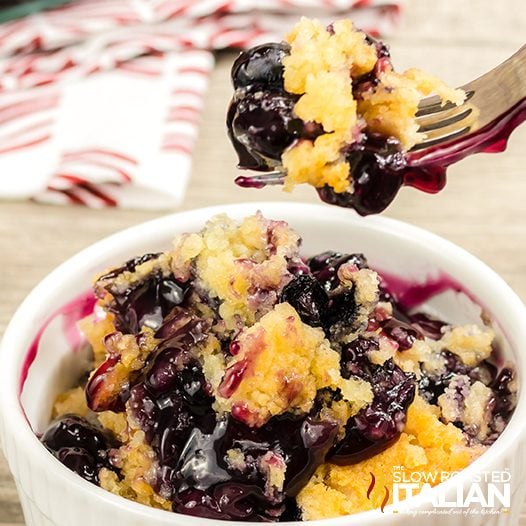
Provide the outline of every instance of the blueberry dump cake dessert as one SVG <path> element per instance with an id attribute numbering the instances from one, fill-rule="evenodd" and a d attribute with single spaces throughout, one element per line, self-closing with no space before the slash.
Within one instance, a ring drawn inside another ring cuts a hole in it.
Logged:
<path id="1" fill-rule="evenodd" d="M 450 88 L 437 78 L 415 68 L 398 74 L 393 68 L 387 46 L 354 27 L 349 19 L 338 21 L 325 28 L 318 21 L 302 18 L 283 42 L 260 45 L 242 53 L 232 67 L 232 79 L 235 90 L 228 112 L 227 123 L 230 138 L 238 154 L 240 168 L 261 171 L 280 170 L 286 177 L 268 181 L 282 183 L 286 191 L 298 184 L 307 183 L 316 188 L 322 200 L 335 205 L 354 208 L 362 215 L 379 212 L 387 207 L 403 184 L 408 184 L 432 191 L 438 191 L 426 179 L 431 174 L 419 174 L 421 180 L 417 185 L 407 171 L 406 153 L 425 138 L 416 121 L 419 101 L 426 96 L 436 93 L 444 103 L 448 101 L 458 105 L 465 100 L 465 92 Z M 236 181 L 243 186 L 260 186 L 252 178 L 241 176 Z"/>
<path id="2" fill-rule="evenodd" d="M 40 439 L 57 459 L 86 480 L 120 496 L 154 507 L 206 518 L 271 522 L 328 518 L 376 508 L 384 504 L 384 488 L 392 485 L 393 466 L 403 466 L 408 471 L 460 471 L 486 450 L 502 432 L 515 406 L 516 384 L 513 369 L 495 361 L 492 328 L 486 325 L 452 326 L 424 314 L 406 311 L 361 254 L 346 254 L 328 251 L 305 259 L 300 252 L 301 237 L 283 221 L 268 220 L 259 213 L 238 223 L 224 215 L 213 217 L 199 233 L 181 234 L 167 252 L 143 254 L 103 273 L 93 282 L 97 303 L 93 313 L 79 322 L 94 363 L 73 389 L 59 395 L 53 407 L 53 421 Z M 375 490 L 370 490 L 371 472 L 376 478 Z"/>

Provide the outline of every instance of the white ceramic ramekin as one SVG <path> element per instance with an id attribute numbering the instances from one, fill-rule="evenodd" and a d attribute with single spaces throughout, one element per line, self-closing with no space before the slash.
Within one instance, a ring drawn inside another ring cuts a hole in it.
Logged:
<path id="1" fill-rule="evenodd" d="M 59 463 L 39 442 L 28 422 L 38 431 L 46 424 L 53 397 L 71 381 L 75 367 L 65 343 L 57 340 L 59 331 L 50 329 L 42 340 L 37 358 L 31 368 L 21 402 L 18 392 L 20 378 L 28 350 L 37 333 L 51 313 L 88 288 L 95 273 L 136 255 L 167 248 L 176 233 L 199 230 L 211 215 L 224 212 L 239 219 L 260 209 L 269 218 L 284 219 L 300 232 L 304 239 L 303 252 L 307 255 L 330 249 L 365 253 L 373 267 L 417 281 L 446 274 L 463 285 L 472 297 L 489 312 L 503 341 L 504 359 L 514 362 L 521 385 L 526 371 L 526 309 L 519 299 L 500 277 L 478 260 L 453 244 L 415 227 L 380 217 L 360 218 L 350 211 L 327 206 L 287 203 L 257 203 L 207 208 L 168 216 L 121 232 L 91 246 L 56 269 L 34 289 L 17 311 L 5 333 L 0 352 L 0 429 L 4 451 L 16 482 L 27 526 L 137 526 L 147 524 L 151 526 L 226 526 L 224 521 L 198 519 L 152 509 L 116 496 L 86 482 Z M 486 453 L 455 477 L 441 486 L 446 495 L 454 495 L 459 487 L 468 488 L 474 477 L 484 472 L 507 470 L 511 473 L 511 506 L 507 512 L 480 514 L 437 514 L 427 499 L 420 495 L 402 502 L 394 514 L 391 508 L 310 523 L 323 526 L 435 525 L 482 524 L 488 526 L 517 525 L 526 485 L 523 475 L 526 465 L 526 390 L 520 389 L 517 408 L 505 431 Z M 473 316 L 473 304 L 462 294 L 452 292 L 439 295 L 431 301 L 432 306 L 452 322 L 463 322 Z"/>

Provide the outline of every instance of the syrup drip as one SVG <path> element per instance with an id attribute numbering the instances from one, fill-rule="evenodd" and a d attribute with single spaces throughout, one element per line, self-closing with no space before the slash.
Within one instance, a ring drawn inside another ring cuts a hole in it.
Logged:
<path id="1" fill-rule="evenodd" d="M 445 145 L 439 145 L 423 150 L 407 154 L 408 168 L 404 170 L 403 185 L 413 187 L 428 193 L 436 193 L 445 187 L 446 181 L 446 168 L 470 155 L 477 153 L 499 153 L 505 151 L 508 140 L 513 130 L 526 120 L 526 99 L 522 99 L 507 112 L 476 132 L 458 138 Z"/>
<path id="2" fill-rule="evenodd" d="M 28 350 L 21 369 L 19 384 L 19 396 L 21 395 L 23 388 L 28 376 L 30 368 L 37 356 L 41 339 L 47 328 L 59 316 L 63 317 L 62 324 L 63 332 L 73 351 L 77 349 L 82 340 L 81 336 L 76 326 L 78 321 L 91 314 L 97 301 L 91 290 L 82 293 L 71 301 L 57 309 L 46 319 L 37 333 Z"/>

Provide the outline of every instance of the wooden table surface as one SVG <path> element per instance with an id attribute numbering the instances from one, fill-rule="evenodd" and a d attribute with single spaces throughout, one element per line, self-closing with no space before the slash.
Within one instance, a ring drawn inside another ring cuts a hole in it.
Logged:
<path id="1" fill-rule="evenodd" d="M 385 215 L 406 221 L 430 230 L 465 248 L 497 271 L 526 302 L 526 125 L 514 133 L 504 154 L 476 155 L 450 168 L 448 187 L 438 196 L 426 195 L 406 188 Z M 526 3 L 522 0 L 409 0 L 406 18 L 396 37 L 389 39 L 397 68 L 421 67 L 455 85 L 460 85 L 490 69 L 517 50 L 526 41 Z M 35 284 L 57 265 L 80 249 L 113 232 L 158 216 L 166 212 L 122 210 L 89 210 L 84 208 L 43 206 L 25 202 L 3 202 L 0 206 L 0 252 L 2 259 L 0 274 L 0 334 L 2 334 L 16 307 Z M 232 181 L 236 173 L 234 155 L 226 137 L 224 124 L 225 110 L 231 91 L 228 77 L 232 54 L 219 56 L 217 66 L 213 75 L 195 156 L 194 166 L 183 209 L 232 202 L 271 200 L 317 201 L 312 189 L 303 187 L 290 196 L 276 189 L 246 190 L 235 187 Z M 12 526 L 24 524 L 15 489 L 5 461 L 0 454 L 0 526 Z M 526 515 L 520 521 L 526 526 Z M 17 174 L 0 174 L 13 177 Z"/>

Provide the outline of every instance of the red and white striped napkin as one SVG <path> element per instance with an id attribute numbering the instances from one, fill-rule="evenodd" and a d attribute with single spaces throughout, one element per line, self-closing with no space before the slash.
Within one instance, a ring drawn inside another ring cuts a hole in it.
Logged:
<path id="1" fill-rule="evenodd" d="M 230 47 L 242 48 L 281 38 L 301 15 L 314 16 L 330 22 L 333 18 L 350 17 L 360 27 L 373 34 L 388 34 L 398 22 L 400 3 L 387 0 L 150 0 L 78 0 L 62 7 L 0 25 L 0 198 L 31 198 L 40 202 L 81 204 L 94 207 L 115 206 L 162 209 L 174 207 L 182 201 L 191 168 L 191 160 L 210 72 L 214 65 L 213 51 Z"/>

